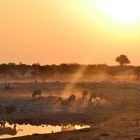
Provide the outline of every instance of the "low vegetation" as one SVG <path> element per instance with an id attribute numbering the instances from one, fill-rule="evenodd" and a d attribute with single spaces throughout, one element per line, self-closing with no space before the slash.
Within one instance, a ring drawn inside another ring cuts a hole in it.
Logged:
<path id="1" fill-rule="evenodd" d="M 0 78 L 3 79 L 7 78 L 14 79 L 24 79 L 22 80 L 29 79 L 37 79 L 45 82 L 46 81 L 54 80 L 57 81 L 67 81 L 71 80 L 71 77 L 74 77 L 75 74 L 80 73 L 80 69 L 84 69 L 80 75 L 79 81 L 82 80 L 92 81 L 103 80 L 112 80 L 135 81 L 135 80 L 138 81 L 140 80 L 140 66 L 138 66 L 126 65 L 130 63 L 130 60 L 124 55 L 120 55 L 115 59 L 118 64 L 119 62 L 119 65 L 113 66 L 109 66 L 105 64 L 99 64 L 95 65 L 95 64 L 86 65 L 73 63 L 74 64 L 65 64 L 65 63 L 58 65 L 53 64 L 51 65 L 41 65 L 38 63 L 36 63 L 32 65 L 27 65 L 22 63 L 18 64 L 13 63 L 5 64 L 0 64 Z"/>

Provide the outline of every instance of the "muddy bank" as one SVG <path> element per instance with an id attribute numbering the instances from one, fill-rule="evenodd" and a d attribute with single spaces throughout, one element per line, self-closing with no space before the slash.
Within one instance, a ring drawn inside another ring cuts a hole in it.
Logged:
<path id="1" fill-rule="evenodd" d="M 94 103 L 85 102 L 85 101 L 76 99 L 75 101 L 63 103 L 59 102 L 56 103 L 57 99 L 57 97 L 47 96 L 49 97 L 42 97 L 36 100 L 36 101 L 28 99 L 1 99 L 0 105 L 0 109 L 1 113 L 4 110 L 1 110 L 7 108 L 7 112 L 0 115 L 0 120 L 5 119 L 3 120 L 10 122 L 8 123 L 13 123 L 24 124 L 22 123 L 28 124 L 32 124 L 36 125 L 45 124 L 70 124 L 68 123 L 75 124 L 85 124 L 98 123 L 103 121 L 109 118 L 110 116 L 105 113 L 107 109 L 112 108 L 109 104 L 103 105 L 100 104 L 96 107 Z M 101 114 L 103 114 L 104 113 L 103 117 Z M 100 108 L 100 110 L 97 109 Z"/>

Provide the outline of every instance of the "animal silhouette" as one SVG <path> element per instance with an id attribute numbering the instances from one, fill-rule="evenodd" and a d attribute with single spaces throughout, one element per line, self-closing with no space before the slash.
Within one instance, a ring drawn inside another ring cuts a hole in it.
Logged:
<path id="1" fill-rule="evenodd" d="M 41 95 L 42 91 L 39 89 L 35 89 L 37 90 L 34 90 L 32 94 L 32 98 L 35 99 L 37 98 L 38 97 L 36 96 L 41 97 Z"/>
<path id="2" fill-rule="evenodd" d="M 6 135 L 6 134 L 14 136 L 15 135 L 20 131 L 24 131 L 22 129 L 18 129 L 17 131 L 16 126 L 16 124 L 14 124 L 13 128 L 11 127 L 7 127 L 5 126 L 6 122 L 1 122 L 0 125 L 1 123 L 0 131 L 0 135 Z"/>

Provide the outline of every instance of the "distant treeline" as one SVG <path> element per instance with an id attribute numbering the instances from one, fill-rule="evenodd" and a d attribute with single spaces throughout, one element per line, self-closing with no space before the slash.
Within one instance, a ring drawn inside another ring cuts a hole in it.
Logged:
<path id="1" fill-rule="evenodd" d="M 132 66 L 128 65 L 120 66 L 109 66 L 105 64 L 89 65 L 82 65 L 74 63 L 72 64 L 66 64 L 54 65 L 56 64 L 48 65 L 41 65 L 37 63 L 32 65 L 28 65 L 20 63 L 21 64 L 10 63 L 8 64 L 0 64 L 0 78 L 4 78 L 23 79 L 28 78 L 39 79 L 43 81 L 50 80 L 70 80 L 75 74 L 79 73 L 79 76 L 81 73 L 81 80 L 121 80 L 140 80 L 140 66 Z"/>

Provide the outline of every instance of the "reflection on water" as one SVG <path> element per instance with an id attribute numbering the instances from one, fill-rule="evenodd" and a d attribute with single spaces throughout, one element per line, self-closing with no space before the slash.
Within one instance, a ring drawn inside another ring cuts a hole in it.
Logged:
<path id="1" fill-rule="evenodd" d="M 24 131 L 21 129 L 17 129 L 17 125 L 15 124 L 14 123 L 13 127 L 6 125 L 6 123 L 5 122 L 1 122 L 0 125 L 1 123 L 0 130 L 0 135 L 9 135 L 14 136 L 20 131 Z"/>
<path id="2" fill-rule="evenodd" d="M 74 126 L 70 124 L 66 126 L 62 126 L 61 131 L 69 131 L 76 130 L 75 126 Z"/>
<path id="3" fill-rule="evenodd" d="M 9 138 L 23 136 L 35 134 L 35 133 L 38 134 L 53 133 L 51 132 L 55 133 L 57 132 L 66 131 L 77 130 L 85 128 L 89 128 L 91 126 L 86 125 L 80 126 L 82 125 L 74 125 L 74 126 L 70 124 L 66 126 L 60 126 L 56 125 L 58 126 L 46 125 L 37 126 L 27 125 L 19 125 L 17 124 L 11 125 L 8 123 L 1 123 L 0 130 L 0 139 Z"/>

